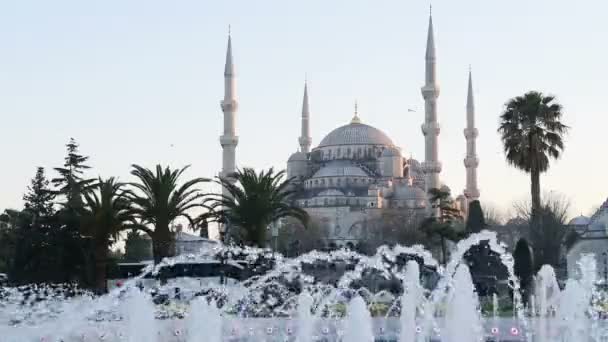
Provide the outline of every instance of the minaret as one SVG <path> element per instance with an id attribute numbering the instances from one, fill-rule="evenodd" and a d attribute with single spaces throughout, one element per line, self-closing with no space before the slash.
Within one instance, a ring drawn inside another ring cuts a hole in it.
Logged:
<path id="1" fill-rule="evenodd" d="M 437 98 L 439 95 L 439 87 L 436 80 L 436 59 L 434 37 L 432 19 L 432 14 L 430 14 L 429 21 L 425 61 L 425 84 L 421 90 L 425 103 L 425 120 L 422 129 L 425 139 L 425 160 L 421 166 L 426 177 L 426 185 L 427 191 L 433 188 L 440 188 L 439 175 L 441 168 L 441 164 L 438 158 L 438 137 L 440 130 L 437 113 Z"/>
<path id="2" fill-rule="evenodd" d="M 236 171 L 236 161 L 235 152 L 238 141 L 236 134 L 235 122 L 238 105 L 236 98 L 236 90 L 235 69 L 233 63 L 231 41 L 231 36 L 229 31 L 224 76 L 225 89 L 224 92 L 224 98 L 221 102 L 221 106 L 224 116 L 224 129 L 223 134 L 220 138 L 220 143 L 223 149 L 221 177 L 227 177 Z M 223 188 L 223 194 L 228 195 L 227 191 Z"/>
<path id="3" fill-rule="evenodd" d="M 310 117 L 307 86 L 307 81 L 305 81 L 302 110 L 301 125 L 301 135 L 298 140 L 301 150 L 301 152 L 306 153 L 310 153 L 310 148 L 312 141 L 310 134 Z"/>
<path id="4" fill-rule="evenodd" d="M 466 139 L 466 157 L 464 160 L 464 164 L 466 168 L 466 189 L 463 191 L 468 203 L 479 198 L 480 194 L 477 183 L 477 169 L 479 162 L 476 152 L 476 139 L 478 135 L 478 131 L 475 127 L 475 113 L 473 93 L 472 78 L 471 70 L 469 70 L 468 91 L 466 108 L 467 116 L 467 125 L 463 132 Z"/>

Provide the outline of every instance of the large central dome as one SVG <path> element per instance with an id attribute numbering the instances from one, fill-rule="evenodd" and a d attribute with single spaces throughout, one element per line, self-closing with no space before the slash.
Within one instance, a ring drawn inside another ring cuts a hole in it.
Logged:
<path id="1" fill-rule="evenodd" d="M 387 135 L 381 131 L 371 126 L 353 120 L 350 124 L 339 127 L 330 132 L 320 143 L 317 147 L 323 147 L 341 145 L 374 145 L 393 146 L 393 143 Z"/>

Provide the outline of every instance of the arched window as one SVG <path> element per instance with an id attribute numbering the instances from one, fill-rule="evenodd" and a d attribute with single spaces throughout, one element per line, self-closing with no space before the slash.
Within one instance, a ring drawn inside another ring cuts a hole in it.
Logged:
<path id="1" fill-rule="evenodd" d="M 350 199 L 348 198 L 346 198 L 345 203 L 346 205 L 350 205 Z"/>
<path id="2" fill-rule="evenodd" d="M 362 149 L 360 148 L 358 148 L 357 152 L 357 156 L 360 157 L 362 156 Z"/>
<path id="3" fill-rule="evenodd" d="M 328 201 L 329 203 L 328 198 L 324 198 L 324 205 L 327 206 L 328 206 Z"/>
<path id="4" fill-rule="evenodd" d="M 341 186 L 341 178 L 337 178 L 337 182 L 336 180 L 337 186 Z"/>
<path id="5" fill-rule="evenodd" d="M 340 158 L 341 156 L 341 148 L 338 148 L 337 151 L 337 157 Z"/>
<path id="6" fill-rule="evenodd" d="M 351 152 L 352 152 L 350 147 L 348 147 L 347 150 L 347 157 L 350 157 L 351 156 Z"/>
<path id="7" fill-rule="evenodd" d="M 333 182 L 334 183 L 332 178 L 329 178 L 329 185 L 332 186 L 333 186 Z"/>

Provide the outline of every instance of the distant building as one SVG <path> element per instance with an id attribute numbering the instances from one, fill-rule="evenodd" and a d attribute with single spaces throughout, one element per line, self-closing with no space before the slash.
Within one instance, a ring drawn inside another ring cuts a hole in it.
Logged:
<path id="1" fill-rule="evenodd" d="M 577 263 L 583 254 L 591 254 L 595 255 L 597 265 L 596 269 L 598 279 L 608 280 L 608 198 L 595 213 L 590 217 L 580 216 L 571 220 L 569 224 L 580 236 L 579 240 L 574 243 L 567 253 L 567 262 L 568 276 L 576 278 L 581 276 L 579 267 Z"/>
<path id="2" fill-rule="evenodd" d="M 175 228 L 174 238 L 175 236 L 174 245 L 174 255 L 195 254 L 202 252 L 200 251 L 208 250 L 219 245 L 219 241 L 205 238 L 192 234 L 184 232 L 182 227 L 179 223 Z M 144 235 L 143 239 L 146 241 L 146 248 L 148 251 L 148 258 L 152 259 L 153 254 L 152 241 L 148 235 Z"/>

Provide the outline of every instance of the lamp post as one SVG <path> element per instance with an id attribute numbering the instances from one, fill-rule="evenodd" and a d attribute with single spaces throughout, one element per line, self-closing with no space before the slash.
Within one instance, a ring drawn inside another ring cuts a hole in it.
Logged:
<path id="1" fill-rule="evenodd" d="M 279 226 L 278 221 L 274 221 L 271 225 L 271 235 L 273 239 L 273 260 L 274 258 L 274 254 L 277 248 L 278 234 Z"/>
<path id="2" fill-rule="evenodd" d="M 604 268 L 603 272 L 604 278 L 604 286 L 607 287 L 608 285 L 608 252 L 604 252 L 602 253 L 603 259 L 603 264 Z"/>
<path id="3" fill-rule="evenodd" d="M 224 248 L 227 244 L 229 237 L 228 235 L 230 223 L 229 218 L 224 215 L 221 219 L 219 227 L 220 236 L 220 240 L 224 246 L 223 245 L 220 254 L 220 268 L 221 266 L 220 275 L 220 284 L 224 286 L 225 280 L 225 273 L 226 257 L 225 253 Z"/>

